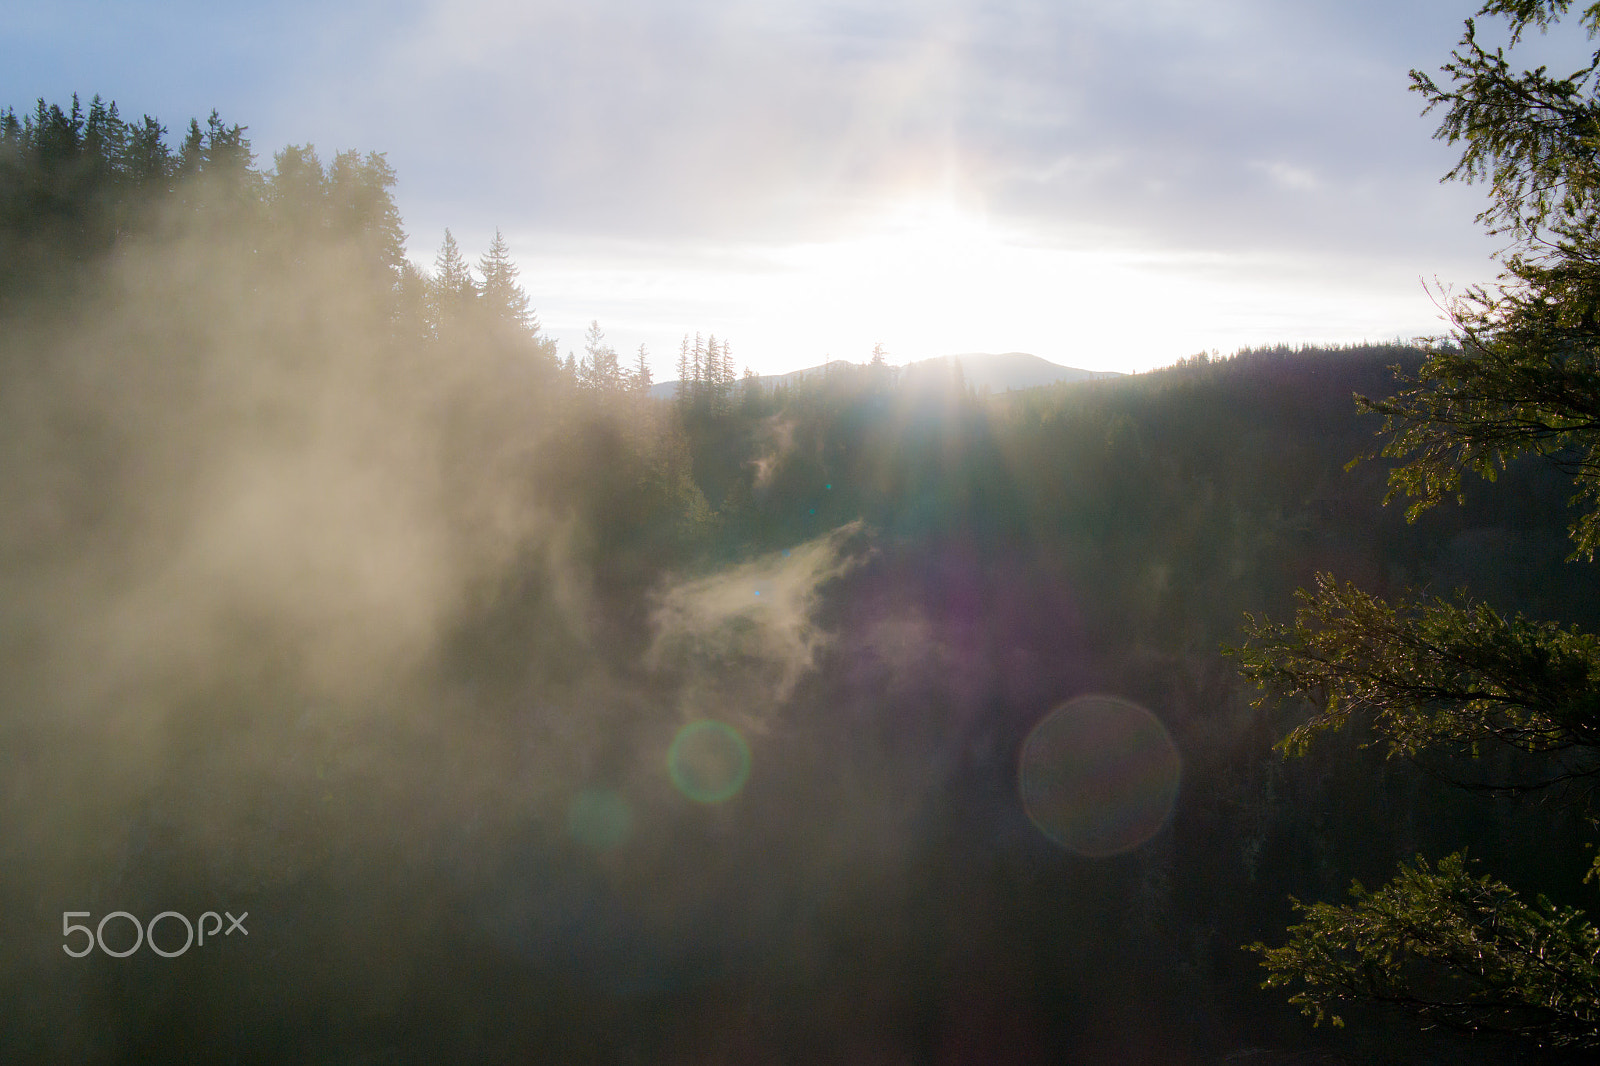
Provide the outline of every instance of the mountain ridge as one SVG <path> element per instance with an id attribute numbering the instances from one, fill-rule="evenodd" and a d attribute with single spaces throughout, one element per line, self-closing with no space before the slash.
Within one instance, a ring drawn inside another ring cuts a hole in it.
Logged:
<path id="1" fill-rule="evenodd" d="M 1124 376 L 1115 371 L 1093 371 L 1056 364 L 1030 353 L 1020 352 L 991 353 L 968 352 L 931 357 L 890 368 L 899 373 L 930 368 L 941 363 L 960 362 L 964 380 L 978 388 L 987 388 L 992 392 L 1011 391 L 1058 383 Z M 843 360 L 831 360 L 824 363 L 781 374 L 760 376 L 759 380 L 764 387 L 790 384 L 825 373 L 832 367 L 862 367 L 867 364 Z M 652 384 L 649 394 L 658 398 L 671 398 L 677 393 L 678 379 Z"/>

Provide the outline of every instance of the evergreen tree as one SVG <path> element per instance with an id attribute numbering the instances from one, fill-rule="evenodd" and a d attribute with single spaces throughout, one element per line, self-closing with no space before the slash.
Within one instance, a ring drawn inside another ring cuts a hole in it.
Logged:
<path id="1" fill-rule="evenodd" d="M 205 136 L 196 119 L 192 119 L 179 150 L 175 176 L 181 180 L 199 174 L 203 164 L 205 145 Z"/>
<path id="2" fill-rule="evenodd" d="M 208 117 L 203 149 L 201 155 L 203 171 L 236 178 L 248 171 L 254 160 L 249 141 L 244 135 L 246 127 L 236 124 L 230 126 L 223 123 L 215 108 Z"/>
<path id="3" fill-rule="evenodd" d="M 1581 510 L 1571 529 L 1576 557 L 1591 559 L 1600 542 L 1600 324 L 1600 168 L 1595 167 L 1600 53 L 1584 68 L 1559 80 L 1540 69 L 1515 74 L 1502 52 L 1482 49 L 1471 21 L 1441 84 L 1413 71 L 1414 88 L 1445 115 L 1437 136 L 1465 148 L 1450 178 L 1491 181 L 1494 202 L 1479 219 L 1514 240 L 1498 292 L 1475 288 L 1450 306 L 1456 341 L 1438 344 L 1418 374 L 1390 401 L 1357 400 L 1361 408 L 1385 416 L 1383 455 L 1403 460 L 1390 474 L 1390 497 L 1411 496 L 1410 518 L 1460 492 L 1465 471 L 1491 480 L 1519 455 L 1544 456 L 1573 477 Z M 1412 598 L 1392 604 L 1322 574 L 1291 625 L 1250 620 L 1242 670 L 1273 698 L 1312 698 L 1319 710 L 1284 742 L 1292 752 L 1361 715 L 1397 754 L 1461 783 L 1490 792 L 1545 790 L 1600 774 L 1600 637 L 1573 628 L 1506 615 L 1478 602 Z M 1391 884 L 1373 893 L 1356 886 L 1350 905 L 1305 904 L 1285 946 L 1259 949 L 1272 986 L 1294 987 L 1293 1001 L 1318 1020 L 1354 1000 L 1393 1004 L 1432 1022 L 1470 1030 L 1518 1033 L 1548 1045 L 1600 1047 L 1600 933 L 1580 910 L 1524 900 L 1500 881 L 1471 873 L 1458 855 L 1404 867 Z M 1567 11 L 1568 0 L 1491 0 L 1479 14 L 1507 16 L 1514 46 L 1529 27 L 1546 28 Z M 1519 771 L 1509 778 L 1483 768 L 1496 753 L 1512 753 Z M 1579 17 L 1592 35 L 1600 25 L 1600 2 Z"/>
<path id="4" fill-rule="evenodd" d="M 479 259 L 479 272 L 483 278 L 482 299 L 486 312 L 492 320 L 520 332 L 537 332 L 537 324 L 532 313 L 528 297 L 518 282 L 518 269 L 511 258 L 509 247 L 497 227 L 490 249 Z"/>
<path id="5" fill-rule="evenodd" d="M 867 368 L 868 387 L 881 394 L 889 387 L 891 376 L 886 357 L 887 353 L 882 343 L 875 343 Z"/>
<path id="6" fill-rule="evenodd" d="M 742 380 L 742 401 L 747 413 L 754 412 L 758 406 L 761 398 L 762 392 L 760 377 L 756 374 L 754 370 L 747 366 L 743 371 Z"/>
<path id="7" fill-rule="evenodd" d="M 443 243 L 436 257 L 430 287 L 430 316 L 433 329 L 437 333 L 451 329 L 465 317 L 477 296 L 477 286 L 451 232 L 447 227 Z"/>
<path id="8" fill-rule="evenodd" d="M 208 204 L 222 210 L 225 217 L 237 219 L 239 211 L 247 209 L 259 202 L 261 177 L 253 168 L 254 157 L 243 125 L 224 125 L 217 111 L 213 110 L 208 118 L 200 155 L 199 172 L 205 180 L 204 198 Z"/>
<path id="9" fill-rule="evenodd" d="M 732 403 L 734 384 L 738 378 L 737 368 L 731 353 L 731 345 L 725 338 L 721 345 L 720 371 L 723 393 L 723 403 L 725 407 L 731 407 Z"/>
<path id="10" fill-rule="evenodd" d="M 706 393 L 707 384 L 706 351 L 704 339 L 698 331 L 695 335 L 692 351 L 692 379 L 691 400 L 696 405 L 703 403 Z"/>
<path id="11" fill-rule="evenodd" d="M 70 113 L 64 113 L 58 105 L 45 106 L 43 100 L 39 100 L 36 115 L 38 153 L 47 171 L 60 169 L 75 162 L 82 146 L 81 139 L 84 121 L 78 95 L 74 93 Z"/>
<path id="12" fill-rule="evenodd" d="M 127 130 L 120 118 L 115 101 L 108 104 L 97 93 L 92 100 L 84 128 L 83 148 L 88 164 L 87 178 L 105 207 L 110 207 L 118 197 L 118 186 L 123 183 L 123 161 L 128 139 Z"/>
<path id="13" fill-rule="evenodd" d="M 680 350 L 676 366 L 677 376 L 677 385 L 676 398 L 680 406 L 687 405 L 692 397 L 692 383 L 691 379 L 692 369 L 689 336 L 685 334 L 680 345 Z"/>
<path id="14" fill-rule="evenodd" d="M 165 142 L 166 128 L 149 115 L 145 115 L 138 126 L 129 128 L 124 158 L 130 183 L 140 191 L 166 192 L 174 164 L 172 154 Z"/>
<path id="15" fill-rule="evenodd" d="M 721 411 L 725 405 L 726 395 L 726 385 L 722 372 L 723 368 L 721 351 L 717 337 L 713 334 L 708 337 L 703 358 L 705 382 L 705 403 L 708 409 L 714 411 Z"/>
<path id="16" fill-rule="evenodd" d="M 32 113 L 21 118 L 11 108 L 0 114 L 0 256 L 0 299 L 28 288 L 46 288 L 65 281 L 80 268 L 150 217 L 148 207 L 171 192 L 181 162 L 185 177 L 198 178 L 209 166 L 213 178 L 204 184 L 186 181 L 182 202 L 193 207 L 227 207 L 219 234 L 231 233 L 241 240 L 252 239 L 248 213 L 260 207 L 261 177 L 254 171 L 243 126 L 225 126 L 214 111 L 206 131 L 193 121 L 179 161 L 165 142 L 166 128 L 147 114 L 139 125 L 123 122 L 117 103 L 94 95 L 86 111 L 75 94 L 69 109 L 39 99 Z M 53 271 L 67 271 L 51 280 L 46 276 Z"/>
<path id="17" fill-rule="evenodd" d="M 392 288 L 394 296 L 390 318 L 391 335 L 394 339 L 409 344 L 420 344 L 431 335 L 431 306 L 432 292 L 431 280 L 411 263 L 403 260 Z"/>
<path id="18" fill-rule="evenodd" d="M 313 146 L 288 145 L 274 155 L 274 171 L 267 179 L 267 196 L 273 220 L 288 245 L 297 246 L 303 242 L 320 240 L 328 230 L 327 185 L 321 162 Z"/>
<path id="19" fill-rule="evenodd" d="M 641 342 L 637 352 L 636 363 L 631 376 L 631 386 L 634 391 L 640 394 L 648 394 L 652 384 L 652 375 L 646 346 Z"/>
<path id="20" fill-rule="evenodd" d="M 382 153 L 370 152 L 364 157 L 352 149 L 337 154 L 327 173 L 327 214 L 331 232 L 342 239 L 356 239 L 362 244 L 376 274 L 385 273 L 397 283 L 406 263 L 404 255 L 405 238 L 399 214 L 391 193 L 396 180 L 395 172 Z"/>
<path id="21" fill-rule="evenodd" d="M 597 321 L 592 321 L 585 337 L 585 356 L 578 368 L 578 381 L 581 386 L 603 394 L 609 394 L 622 391 L 623 377 L 617 352 L 605 342 L 603 331 Z"/>
<path id="22" fill-rule="evenodd" d="M 23 141 L 23 126 L 17 118 L 14 108 L 7 107 L 0 115 L 0 145 L 6 149 L 8 161 L 13 153 L 20 152 Z"/>

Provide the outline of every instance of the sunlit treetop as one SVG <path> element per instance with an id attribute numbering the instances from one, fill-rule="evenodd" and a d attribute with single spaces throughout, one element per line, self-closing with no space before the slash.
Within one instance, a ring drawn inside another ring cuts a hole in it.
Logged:
<path id="1" fill-rule="evenodd" d="M 1441 72 L 1450 79 L 1443 87 L 1424 71 L 1411 70 L 1412 87 L 1429 101 L 1424 113 L 1443 107 L 1446 111 L 1434 138 L 1453 144 L 1465 142 L 1463 155 L 1444 180 L 1490 181 L 1493 203 L 1480 217 L 1494 231 L 1533 241 L 1547 224 L 1557 232 L 1592 212 L 1597 185 L 1594 152 L 1600 120 L 1594 82 L 1600 51 L 1584 67 L 1561 76 L 1552 76 L 1544 66 L 1515 73 L 1503 47 L 1488 52 L 1477 40 L 1475 23 L 1469 19 L 1461 43 Z M 1562 0 L 1499 0 L 1486 5 L 1478 14 L 1508 17 L 1513 47 L 1530 25 L 1545 31 L 1570 5 Z M 1592 37 L 1600 26 L 1600 3 L 1587 7 L 1580 19 Z"/>
<path id="2" fill-rule="evenodd" d="M 1500 257 L 1505 270 L 1495 291 L 1474 286 L 1448 304 L 1455 337 L 1437 348 L 1415 379 L 1401 378 L 1405 389 L 1388 401 L 1358 400 L 1364 409 L 1385 415 L 1383 455 L 1403 461 L 1390 475 L 1391 494 L 1413 497 L 1410 517 L 1460 492 L 1464 470 L 1491 480 L 1519 455 L 1537 454 L 1555 462 L 1575 479 L 1580 513 L 1572 525 L 1576 556 L 1592 559 L 1600 540 L 1600 280 L 1600 99 L 1596 81 L 1600 51 L 1585 67 L 1562 77 L 1551 76 L 1544 67 L 1515 73 L 1503 48 L 1484 50 L 1470 20 L 1460 45 L 1443 69 L 1447 82 L 1413 70 L 1413 88 L 1445 113 L 1436 137 L 1464 147 L 1460 160 L 1445 178 L 1491 183 L 1491 205 L 1479 216 L 1492 232 L 1510 236 L 1514 244 Z M 1562 0 L 1495 0 L 1479 12 L 1508 18 L 1514 45 L 1531 25 L 1545 31 L 1570 5 Z M 1580 17 L 1591 38 L 1600 27 L 1599 3 L 1586 7 Z"/>

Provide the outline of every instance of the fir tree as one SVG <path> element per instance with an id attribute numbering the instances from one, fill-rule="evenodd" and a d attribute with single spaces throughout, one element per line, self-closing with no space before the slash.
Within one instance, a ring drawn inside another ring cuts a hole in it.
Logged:
<path id="1" fill-rule="evenodd" d="M 477 295 L 477 286 L 451 232 L 447 227 L 443 243 L 436 257 L 430 287 L 430 320 L 435 333 L 451 329 L 466 316 Z"/>
<path id="2" fill-rule="evenodd" d="M 252 166 L 254 158 L 243 126 L 236 124 L 230 126 L 223 123 L 215 108 L 208 117 L 202 156 L 202 170 L 235 177 L 243 175 Z"/>
<path id="3" fill-rule="evenodd" d="M 640 394 L 647 394 L 652 384 L 652 375 L 646 346 L 641 342 L 637 352 L 636 363 L 631 376 L 631 386 L 634 391 Z"/>
<path id="4" fill-rule="evenodd" d="M 313 146 L 289 145 L 274 155 L 274 169 L 267 182 L 267 193 L 274 220 L 289 244 L 296 245 L 304 241 L 314 241 L 323 236 L 328 227 L 326 182 L 322 165 Z"/>
<path id="5" fill-rule="evenodd" d="M 191 119 L 188 129 L 179 151 L 175 176 L 182 180 L 199 174 L 203 165 L 205 141 L 205 136 L 197 120 Z"/>
<path id="6" fill-rule="evenodd" d="M 692 361 L 693 387 L 691 391 L 692 402 L 698 405 L 702 402 L 706 394 L 707 381 L 706 352 L 705 343 L 701 334 L 696 332 L 692 352 Z"/>
<path id="7" fill-rule="evenodd" d="M 144 115 L 140 124 L 129 128 L 124 158 L 128 177 L 132 185 L 142 191 L 166 193 L 174 164 L 171 151 L 164 141 L 168 130 L 150 115 Z"/>
<path id="8" fill-rule="evenodd" d="M 713 333 L 707 339 L 703 359 L 705 383 L 705 403 L 709 410 L 719 411 L 724 407 L 726 396 L 726 384 L 723 379 L 721 351 L 716 337 Z"/>
<path id="9" fill-rule="evenodd" d="M 579 384 L 583 387 L 605 394 L 615 393 L 622 390 L 622 374 L 617 352 L 604 341 L 604 333 L 597 321 L 592 321 L 585 337 L 585 356 L 578 369 Z"/>
<path id="10" fill-rule="evenodd" d="M 725 338 L 721 345 L 720 371 L 725 407 L 731 407 L 732 403 L 734 384 L 737 379 L 737 368 L 732 355 L 730 343 Z"/>
<path id="11" fill-rule="evenodd" d="M 361 243 L 375 274 L 385 273 L 398 280 L 406 261 L 404 256 L 405 236 L 391 191 L 397 178 L 383 153 L 369 152 L 364 158 L 352 149 L 337 154 L 327 172 L 327 214 L 331 231 L 345 239 L 354 239 Z"/>
<path id="12" fill-rule="evenodd" d="M 761 380 L 752 368 L 747 366 L 743 371 L 742 380 L 742 401 L 747 412 L 753 412 L 759 404 L 762 393 Z"/>
<path id="13" fill-rule="evenodd" d="M 680 345 L 680 350 L 676 366 L 677 376 L 676 398 L 680 405 L 687 405 L 692 398 L 692 383 L 691 379 L 692 369 L 690 343 L 686 333 Z"/>
<path id="14" fill-rule="evenodd" d="M 1442 85 L 1413 71 L 1414 88 L 1445 115 L 1437 136 L 1466 147 L 1450 178 L 1491 181 L 1494 203 L 1479 219 L 1515 240 L 1498 292 L 1473 289 L 1450 307 L 1456 337 L 1436 347 L 1415 379 L 1390 401 L 1357 400 L 1361 408 L 1385 416 L 1383 455 L 1402 460 L 1390 473 L 1390 496 L 1413 496 L 1409 517 L 1460 493 L 1468 471 L 1492 480 L 1518 455 L 1544 456 L 1573 477 L 1582 509 L 1572 528 L 1575 556 L 1591 560 L 1600 541 L 1600 272 L 1600 168 L 1595 167 L 1595 129 L 1600 128 L 1599 53 L 1579 72 L 1556 80 L 1540 69 L 1514 74 L 1502 50 L 1484 51 L 1471 20 Z M 1284 742 L 1291 753 L 1360 716 L 1386 741 L 1390 752 L 1489 793 L 1547 790 L 1600 774 L 1600 637 L 1569 627 L 1504 614 L 1480 602 L 1409 597 L 1393 604 L 1322 574 L 1290 625 L 1250 619 L 1242 670 L 1274 699 L 1310 698 L 1318 710 Z M 1319 1020 L 1352 1001 L 1387 1003 L 1414 1013 L 1430 1024 L 1519 1034 L 1548 1045 L 1600 1047 L 1600 934 L 1580 911 L 1525 900 L 1494 878 L 1472 874 L 1458 855 L 1431 865 L 1419 860 L 1376 893 L 1355 886 L 1352 903 L 1298 905 L 1303 919 L 1279 948 L 1259 945 L 1270 986 L 1294 988 L 1293 1002 Z M 1570 7 L 1566 0 L 1490 0 L 1479 13 L 1508 16 L 1513 45 L 1530 26 L 1547 27 Z M 1523 771 L 1511 779 L 1489 776 L 1482 759 L 1512 753 Z M 1600 2 L 1580 16 L 1592 35 L 1600 25 Z"/>
<path id="15" fill-rule="evenodd" d="M 498 227 L 489 249 L 479 260 L 478 269 L 483 279 L 481 297 L 487 314 L 492 320 L 521 333 L 537 333 L 537 325 L 531 310 L 528 297 L 518 282 L 519 271 L 511 257 L 509 248 Z"/>

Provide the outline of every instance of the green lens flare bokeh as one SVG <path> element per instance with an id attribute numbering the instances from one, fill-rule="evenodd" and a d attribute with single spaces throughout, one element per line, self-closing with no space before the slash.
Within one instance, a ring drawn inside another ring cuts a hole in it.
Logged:
<path id="1" fill-rule="evenodd" d="M 733 727 L 715 720 L 700 720 L 684 726 L 675 737 L 668 751 L 668 770 L 674 785 L 687 797 L 697 802 L 709 804 L 722 802 L 737 794 L 748 779 L 751 763 L 749 746 Z"/>

